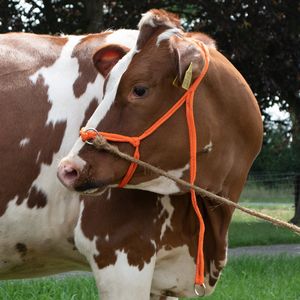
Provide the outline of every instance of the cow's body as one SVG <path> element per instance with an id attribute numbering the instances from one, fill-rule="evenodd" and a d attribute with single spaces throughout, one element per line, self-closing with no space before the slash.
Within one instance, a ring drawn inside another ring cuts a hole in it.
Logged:
<path id="1" fill-rule="evenodd" d="M 55 37 L 16 33 L 0 35 L 0 105 L 1 109 L 0 146 L 1 165 L 0 178 L 0 279 L 33 277 L 72 270 L 89 269 L 86 259 L 79 253 L 74 244 L 74 228 L 78 219 L 80 202 L 79 196 L 63 188 L 56 178 L 56 169 L 59 159 L 64 156 L 78 136 L 77 132 L 96 106 L 101 96 L 103 85 L 103 77 L 96 72 L 91 59 L 97 48 L 108 43 L 122 43 L 128 47 L 132 46 L 136 38 L 136 31 L 122 31 L 111 33 L 105 33 L 86 36 L 77 36 Z"/>
<path id="2" fill-rule="evenodd" d="M 139 25 L 140 31 L 136 46 L 128 52 L 122 46 L 106 47 L 97 59 L 108 61 L 113 51 L 112 69 L 106 80 L 103 100 L 87 123 L 82 138 L 92 131 L 88 145 L 78 139 L 68 155 L 61 162 L 58 169 L 59 179 L 71 190 L 84 191 L 105 192 L 107 200 L 100 204 L 87 199 L 86 206 L 95 206 L 94 211 L 100 212 L 98 221 L 83 209 L 79 225 L 76 229 L 76 243 L 88 259 L 92 267 L 104 299 L 149 299 L 150 290 L 155 294 L 177 296 L 194 296 L 194 277 L 196 265 L 199 223 L 191 203 L 190 195 L 185 189 L 166 178 L 138 167 L 126 187 L 152 191 L 167 195 L 151 202 L 144 195 L 141 204 L 138 199 L 121 198 L 115 202 L 107 188 L 122 184 L 128 173 L 129 163 L 101 149 L 99 143 L 91 144 L 98 132 L 117 145 L 124 152 L 137 154 L 138 146 L 141 159 L 162 168 L 174 176 L 195 183 L 201 187 L 237 202 L 253 161 L 259 152 L 262 141 L 262 125 L 260 112 L 255 97 L 242 76 L 222 54 L 216 50 L 210 39 L 187 34 L 178 27 L 179 20 L 164 11 L 152 10 L 144 15 Z M 213 291 L 221 271 L 226 263 L 227 249 L 227 233 L 233 210 L 227 206 L 199 196 L 195 201 L 199 207 L 205 224 L 204 246 L 203 281 L 197 279 L 197 283 L 206 285 L 206 289 L 198 289 L 208 295 Z M 186 91 L 180 87 L 186 73 L 192 68 L 190 75 L 192 81 L 202 80 L 195 90 Z M 163 119 L 183 98 L 189 104 L 193 93 L 194 105 L 181 106 L 172 117 Z M 190 141 L 186 123 L 193 123 L 194 117 L 197 136 Z M 197 162 L 195 179 L 191 170 Z M 100 227 L 101 220 L 112 226 Z M 115 211 L 116 215 L 104 214 L 110 211 Z M 120 59 L 117 64 L 115 58 L 118 54 Z M 151 131 L 159 123 L 159 129 Z M 188 113 L 193 109 L 193 117 Z"/>

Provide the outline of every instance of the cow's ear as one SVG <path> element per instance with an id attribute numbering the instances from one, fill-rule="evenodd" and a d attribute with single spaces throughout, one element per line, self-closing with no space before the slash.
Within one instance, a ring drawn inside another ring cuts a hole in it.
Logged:
<path id="1" fill-rule="evenodd" d="M 189 72 L 188 76 L 191 76 L 191 84 L 195 78 L 199 75 L 204 65 L 204 58 L 201 51 L 199 46 L 193 41 L 189 39 L 176 36 L 172 36 L 170 39 L 170 45 L 173 50 L 175 57 L 177 68 L 177 76 L 178 80 L 177 84 L 179 83 L 180 85 L 184 82 L 187 75 L 186 73 Z"/>
<path id="2" fill-rule="evenodd" d="M 93 61 L 96 68 L 104 77 L 106 77 L 115 64 L 130 50 L 129 48 L 119 45 L 109 45 L 101 48 L 97 50 L 93 57 Z"/>
<path id="3" fill-rule="evenodd" d="M 146 43 L 157 30 L 162 29 L 169 29 L 174 28 L 178 29 L 178 31 L 182 28 L 180 24 L 180 20 L 178 16 L 172 13 L 166 11 L 162 9 L 151 9 L 143 15 L 138 25 L 139 31 L 139 35 L 137 41 L 137 46 L 136 46 L 138 50 L 143 48 Z"/>

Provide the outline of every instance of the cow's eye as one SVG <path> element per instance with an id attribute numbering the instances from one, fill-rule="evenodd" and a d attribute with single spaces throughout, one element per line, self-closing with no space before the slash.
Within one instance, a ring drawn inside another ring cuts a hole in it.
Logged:
<path id="1" fill-rule="evenodd" d="M 147 87 L 141 86 L 135 86 L 132 91 L 132 93 L 133 97 L 137 98 L 141 98 L 147 95 L 148 89 Z"/>

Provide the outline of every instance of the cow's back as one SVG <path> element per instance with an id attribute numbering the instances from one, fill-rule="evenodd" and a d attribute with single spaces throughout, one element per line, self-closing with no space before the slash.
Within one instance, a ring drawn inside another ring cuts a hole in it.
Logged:
<path id="1" fill-rule="evenodd" d="M 64 48 L 69 41 L 66 37 L 53 37 L 14 33 L 1 35 L 0 40 L 0 101 L 1 111 L 0 144 L 1 163 L 0 178 L 0 222 L 1 226 L 0 239 L 0 273 L 2 278 L 17 278 L 52 273 L 52 267 L 56 272 L 59 259 L 58 253 L 67 254 L 68 248 L 73 248 L 70 229 L 75 224 L 78 207 L 78 197 L 74 197 L 73 201 L 58 185 L 55 179 L 51 178 L 55 173 L 51 170 L 54 165 L 55 153 L 58 153 L 62 145 L 68 120 L 47 119 L 58 99 L 50 98 L 49 92 L 50 88 L 49 80 L 39 72 L 52 68 L 59 59 Z M 61 83 L 61 94 L 67 85 L 63 80 L 63 69 L 61 74 L 54 70 L 53 74 Z M 66 200 L 70 206 L 70 215 L 69 220 L 64 220 L 67 208 L 62 198 L 70 198 Z M 73 261 L 81 264 L 81 257 L 74 251 Z M 66 263 L 61 258 L 61 270 L 68 269 L 71 264 Z M 69 230 L 70 238 L 69 243 L 62 238 Z M 67 61 L 65 65 L 66 71 L 74 65 Z M 53 88 L 57 88 L 57 83 L 53 82 Z M 53 200 L 57 204 L 52 206 Z M 49 265 L 45 265 L 48 259 Z M 63 227 L 66 232 L 62 232 Z"/>
<path id="2" fill-rule="evenodd" d="M 37 276 L 75 269 L 86 268 L 86 261 L 78 252 L 74 244 L 73 231 L 79 215 L 79 197 L 64 188 L 56 179 L 56 167 L 58 162 L 67 152 L 78 136 L 78 131 L 96 107 L 102 95 L 103 78 L 93 67 L 92 57 L 98 47 L 104 44 L 120 41 L 120 36 L 127 35 L 129 43 L 135 39 L 136 33 L 108 32 L 85 36 L 68 36 L 58 37 L 21 33 L 0 34 L 0 152 L 1 158 L 0 183 L 0 279 Z"/>

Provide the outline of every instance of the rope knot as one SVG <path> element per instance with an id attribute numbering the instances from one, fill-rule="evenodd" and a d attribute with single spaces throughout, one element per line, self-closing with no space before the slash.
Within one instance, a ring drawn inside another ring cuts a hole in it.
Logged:
<path id="1" fill-rule="evenodd" d="M 130 137 L 129 143 L 131 143 L 134 147 L 138 147 L 140 144 L 140 139 L 137 137 Z"/>
<path id="2" fill-rule="evenodd" d="M 88 128 L 82 127 L 80 131 L 80 136 L 83 142 L 85 142 L 89 144 L 93 144 L 93 142 L 98 135 L 98 131 L 96 129 L 92 128 Z"/>

